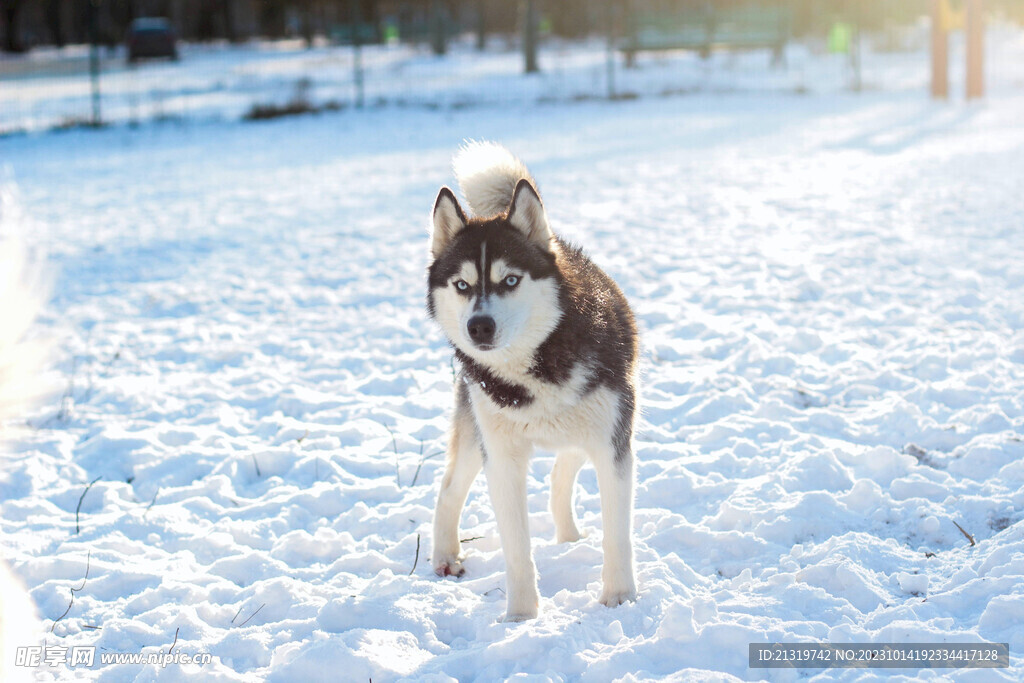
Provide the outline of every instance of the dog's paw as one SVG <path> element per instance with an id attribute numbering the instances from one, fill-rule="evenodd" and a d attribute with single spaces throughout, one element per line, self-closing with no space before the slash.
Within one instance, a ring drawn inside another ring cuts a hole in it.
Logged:
<path id="1" fill-rule="evenodd" d="M 501 620 L 502 623 L 518 623 L 528 621 L 537 618 L 537 610 L 535 610 L 531 613 L 526 613 L 506 614 Z"/>
<path id="2" fill-rule="evenodd" d="M 581 531 L 575 528 L 570 530 L 562 530 L 556 533 L 556 543 L 570 543 L 575 542 L 587 537 L 589 535 L 588 531 Z"/>
<path id="3" fill-rule="evenodd" d="M 440 558 L 432 561 L 435 574 L 441 577 L 452 576 L 458 578 L 462 577 L 465 572 L 465 568 L 461 560 L 455 557 L 449 557 L 445 558 Z"/>
<path id="4" fill-rule="evenodd" d="M 602 593 L 599 601 L 604 605 L 610 608 L 616 607 L 627 602 L 635 602 L 637 598 L 637 592 L 635 588 L 629 588 L 621 590 L 606 589 Z"/>
<path id="5" fill-rule="evenodd" d="M 526 621 L 537 618 L 539 610 L 539 595 L 534 584 L 520 587 L 517 591 L 514 586 L 509 585 L 509 598 L 506 603 L 506 614 L 500 621 L 507 623 L 513 623 Z"/>

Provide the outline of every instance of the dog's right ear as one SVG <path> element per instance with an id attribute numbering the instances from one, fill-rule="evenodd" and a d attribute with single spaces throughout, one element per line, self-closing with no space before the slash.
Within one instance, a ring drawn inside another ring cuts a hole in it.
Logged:
<path id="1" fill-rule="evenodd" d="M 466 218 L 453 193 L 448 187 L 442 187 L 435 202 L 433 212 L 433 225 L 431 245 L 431 254 L 435 259 L 439 257 L 450 242 L 458 233 L 466 227 Z"/>

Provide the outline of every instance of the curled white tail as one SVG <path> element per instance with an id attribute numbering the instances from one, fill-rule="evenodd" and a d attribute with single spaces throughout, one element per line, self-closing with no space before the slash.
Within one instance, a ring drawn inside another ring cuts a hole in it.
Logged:
<path id="1" fill-rule="evenodd" d="M 453 169 L 461 191 L 473 215 L 483 218 L 491 217 L 505 212 L 510 206 L 517 183 L 522 179 L 527 179 L 536 187 L 525 165 L 505 148 L 493 142 L 479 141 L 470 141 L 463 146 L 453 159 Z"/>

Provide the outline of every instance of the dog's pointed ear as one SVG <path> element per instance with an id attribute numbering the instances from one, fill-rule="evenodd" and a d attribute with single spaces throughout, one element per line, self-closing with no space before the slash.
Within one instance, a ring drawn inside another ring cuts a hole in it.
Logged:
<path id="1" fill-rule="evenodd" d="M 431 244 L 431 253 L 434 258 L 438 258 L 453 238 L 466 227 L 466 218 L 453 192 L 447 187 L 442 187 L 435 201 L 433 212 L 433 224 Z"/>
<path id="2" fill-rule="evenodd" d="M 536 190 L 530 181 L 524 178 L 519 181 L 515 189 L 511 203 L 508 210 L 507 220 L 510 225 L 521 232 L 529 240 L 546 250 L 550 252 L 552 235 L 544 207 Z"/>

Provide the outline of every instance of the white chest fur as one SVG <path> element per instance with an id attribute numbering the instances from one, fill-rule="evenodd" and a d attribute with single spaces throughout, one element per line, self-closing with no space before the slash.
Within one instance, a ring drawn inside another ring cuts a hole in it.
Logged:
<path id="1" fill-rule="evenodd" d="M 494 402 L 479 384 L 470 384 L 470 396 L 478 423 L 482 429 L 496 435 L 502 435 L 514 438 L 524 438 L 541 447 L 555 449 L 593 440 L 605 440 L 614 428 L 619 411 L 619 395 L 602 386 L 583 394 L 584 390 L 593 373 L 590 367 L 580 364 L 573 371 L 568 381 L 561 383 L 549 383 L 528 375 L 516 377 L 515 381 L 527 389 L 533 399 L 528 405 L 503 407 Z"/>

